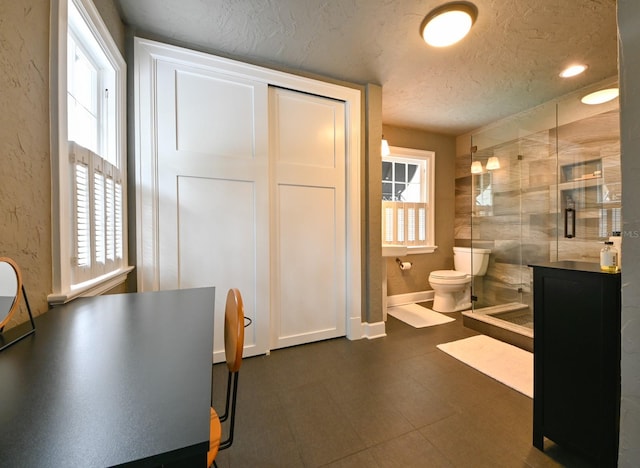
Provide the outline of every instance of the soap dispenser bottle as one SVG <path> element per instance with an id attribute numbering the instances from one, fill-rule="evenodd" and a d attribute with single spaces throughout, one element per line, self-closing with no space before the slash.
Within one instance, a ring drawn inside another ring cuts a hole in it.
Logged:
<path id="1" fill-rule="evenodd" d="M 604 246 L 601 250 L 600 255 L 600 267 L 601 271 L 609 273 L 615 273 L 619 271 L 618 260 L 618 253 L 612 241 L 606 241 Z"/>
<path id="2" fill-rule="evenodd" d="M 622 239 L 620 231 L 614 231 L 608 240 L 614 243 L 613 245 L 617 251 L 617 264 L 619 269 L 623 268 L 622 267 L 622 252 L 621 245 Z"/>

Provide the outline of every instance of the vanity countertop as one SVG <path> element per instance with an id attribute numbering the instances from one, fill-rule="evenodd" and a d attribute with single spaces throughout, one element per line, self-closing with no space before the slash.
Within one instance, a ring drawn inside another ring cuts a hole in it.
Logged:
<path id="1" fill-rule="evenodd" d="M 619 273 L 607 273 L 601 271 L 599 263 L 590 262 L 586 262 L 572 261 L 566 260 L 568 261 L 549 262 L 545 262 L 527 265 L 533 267 L 554 268 L 552 269 L 569 270 L 580 271 L 596 273 L 609 274 L 621 274 Z"/>

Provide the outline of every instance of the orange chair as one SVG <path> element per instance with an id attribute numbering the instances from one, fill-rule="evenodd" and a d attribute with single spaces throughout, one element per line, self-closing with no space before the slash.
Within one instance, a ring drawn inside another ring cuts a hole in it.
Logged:
<path id="1" fill-rule="evenodd" d="M 224 413 L 219 417 L 212 403 L 210 411 L 211 418 L 210 423 L 210 449 L 207 457 L 208 467 L 215 465 L 215 459 L 218 451 L 229 448 L 233 442 L 237 393 L 239 370 L 241 366 L 244 343 L 244 329 L 245 325 L 244 308 L 241 294 L 238 289 L 233 288 L 228 291 L 225 309 L 225 324 L 224 335 L 226 363 L 228 368 L 228 374 Z M 227 440 L 221 441 L 222 435 L 222 424 L 229 419 Z"/>

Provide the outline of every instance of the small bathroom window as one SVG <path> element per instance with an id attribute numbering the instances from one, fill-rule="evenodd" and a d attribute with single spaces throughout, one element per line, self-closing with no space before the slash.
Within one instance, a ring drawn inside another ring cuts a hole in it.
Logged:
<path id="1" fill-rule="evenodd" d="M 397 147 L 390 147 L 390 154 L 382 158 L 382 242 L 384 246 L 406 246 L 409 253 L 426 253 L 435 251 L 434 240 L 434 214 L 433 201 L 435 152 Z"/>
<path id="2" fill-rule="evenodd" d="M 382 192 L 383 200 L 388 201 L 398 201 L 419 202 L 424 201 L 423 192 L 425 185 L 423 181 L 426 171 L 426 161 L 406 160 L 399 158 L 391 161 L 388 157 L 383 159 L 382 176 Z"/>

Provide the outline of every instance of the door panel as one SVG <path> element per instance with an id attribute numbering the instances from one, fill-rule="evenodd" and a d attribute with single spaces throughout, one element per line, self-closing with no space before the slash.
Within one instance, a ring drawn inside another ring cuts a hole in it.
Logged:
<path id="1" fill-rule="evenodd" d="M 345 108 L 343 102 L 278 88 L 270 88 L 270 129 L 273 166 L 274 220 L 276 228 L 273 246 L 276 260 L 272 266 L 274 284 L 272 292 L 273 302 L 271 347 L 277 348 L 345 335 L 347 312 L 346 308 L 345 169 L 345 147 L 344 134 Z"/>
<path id="2" fill-rule="evenodd" d="M 187 288 L 223 285 L 236 285 L 242 293 L 246 316 L 254 317 L 257 310 L 255 284 L 247 280 L 255 277 L 258 252 L 252 247 L 258 243 L 258 236 L 254 220 L 256 205 L 255 183 L 248 181 L 238 181 L 196 177 L 188 177 L 178 176 L 178 250 L 177 255 L 179 259 L 178 276 L 178 288 Z M 217 311 L 222 311 L 228 288 L 219 287 L 216 291 L 216 345 L 224 339 L 223 328 L 223 317 Z M 245 355 L 252 355 L 257 342 L 256 327 L 252 326 L 245 331 Z M 264 350 L 256 351 L 260 355 Z M 222 347 L 216 346 L 219 352 Z"/>
<path id="3" fill-rule="evenodd" d="M 326 334 L 326 338 L 335 336 L 337 324 L 344 323 L 339 286 L 336 280 L 340 263 L 338 256 L 339 252 L 334 231 L 335 221 L 335 192 L 334 188 L 307 187 L 280 185 L 278 198 L 280 208 L 279 227 L 279 273 L 280 285 L 279 298 L 280 312 L 279 329 L 277 335 L 282 345 L 299 337 L 312 333 L 318 334 L 317 340 Z"/>
<path id="4" fill-rule="evenodd" d="M 267 117 L 267 89 L 265 85 L 172 63 L 159 62 L 158 67 L 157 111 L 158 115 L 158 248 L 160 289 L 188 288 L 214 285 L 216 289 L 214 352 L 216 362 L 224 359 L 224 311 L 227 289 L 238 287 L 243 295 L 246 315 L 255 320 L 245 336 L 245 356 L 266 353 L 268 345 L 269 315 L 269 290 L 267 281 L 269 270 L 269 231 Z"/>
<path id="5" fill-rule="evenodd" d="M 285 163 L 298 166 L 336 168 L 336 150 L 334 146 L 336 142 L 336 134 L 340 135 L 341 129 L 337 129 L 336 115 L 338 102 L 333 100 L 290 91 L 278 90 L 276 106 L 278 114 L 283 117 L 278 122 L 277 135 L 279 151 L 275 155 L 279 163 Z"/>
<path id="6" fill-rule="evenodd" d="M 178 70 L 176 74 L 176 142 L 178 150 L 199 153 L 214 154 L 219 157 L 252 158 L 255 153 L 254 120 L 249 117 L 254 117 L 254 85 L 234 82 L 210 76 L 205 76 Z"/>

